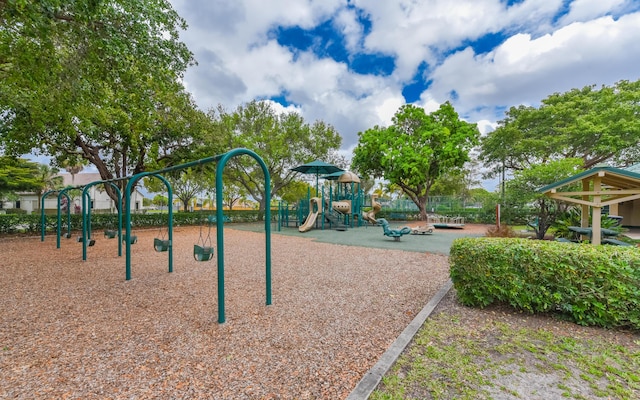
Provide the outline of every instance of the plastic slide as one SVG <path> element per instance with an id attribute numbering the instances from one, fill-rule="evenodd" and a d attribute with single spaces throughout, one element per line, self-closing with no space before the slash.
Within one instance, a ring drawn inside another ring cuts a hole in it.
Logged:
<path id="1" fill-rule="evenodd" d="M 314 227 L 317 217 L 321 209 L 320 202 L 319 198 L 314 197 L 309 200 L 309 206 L 310 212 L 305 221 L 299 228 L 299 232 L 306 232 L 310 230 Z M 316 210 L 314 213 L 314 203 L 316 206 Z"/>
<path id="2" fill-rule="evenodd" d="M 318 213 L 318 211 L 309 214 L 306 219 L 304 223 L 299 228 L 299 232 L 306 232 L 310 230 L 314 227 L 315 223 Z"/>
<path id="3" fill-rule="evenodd" d="M 373 224 L 377 224 L 376 213 L 380 211 L 381 209 L 381 204 L 376 201 L 377 195 L 373 195 L 371 196 L 372 206 L 372 210 L 363 213 L 363 219 Z"/>

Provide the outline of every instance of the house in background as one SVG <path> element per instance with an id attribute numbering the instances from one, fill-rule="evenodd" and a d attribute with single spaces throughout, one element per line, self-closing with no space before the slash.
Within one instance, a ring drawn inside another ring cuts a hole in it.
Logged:
<path id="1" fill-rule="evenodd" d="M 107 194 L 102 185 L 94 185 L 88 190 L 91 201 L 91 210 L 107 212 L 116 212 L 116 203 Z M 24 210 L 29 214 L 40 209 L 38 197 L 35 193 L 29 192 L 20 192 L 18 200 L 12 201 L 5 201 L 2 208 L 12 208 Z M 99 173 L 82 173 L 73 175 L 66 173 L 59 174 L 63 179 L 63 187 L 72 186 L 82 186 L 93 182 L 102 180 Z M 142 211 L 143 207 L 143 195 L 137 188 L 131 195 L 131 212 Z M 57 194 L 49 194 L 45 200 L 45 209 L 53 210 L 57 210 Z M 73 195 L 71 200 L 72 206 L 72 212 L 81 213 L 81 193 Z"/>

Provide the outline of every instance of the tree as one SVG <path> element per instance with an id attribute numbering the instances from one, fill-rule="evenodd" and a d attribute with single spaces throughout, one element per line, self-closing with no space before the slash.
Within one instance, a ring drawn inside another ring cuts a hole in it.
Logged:
<path id="1" fill-rule="evenodd" d="M 210 117 L 216 121 L 216 129 L 212 138 L 224 137 L 231 147 L 244 147 L 253 151 L 263 159 L 270 174 L 272 199 L 297 177 L 297 173 L 290 169 L 315 159 L 324 159 L 330 162 L 338 158 L 336 153 L 341 143 L 341 137 L 333 127 L 321 121 L 316 121 L 310 125 L 296 112 L 277 114 L 270 101 L 253 101 L 244 105 L 240 105 L 233 113 L 229 113 L 220 107 L 216 110 L 210 110 Z M 264 176 L 262 170 L 253 159 L 246 157 L 235 157 L 229 161 L 228 166 L 225 170 L 228 179 L 236 182 L 244 188 L 250 196 L 259 203 L 259 211 L 263 212 L 271 200 L 266 198 Z"/>
<path id="2" fill-rule="evenodd" d="M 226 184 L 224 186 L 223 201 L 224 205 L 229 209 L 227 210 L 232 210 L 234 205 L 239 201 L 246 198 L 246 190 L 241 186 L 236 183 Z"/>
<path id="3" fill-rule="evenodd" d="M 555 93 L 543 100 L 538 108 L 527 106 L 511 107 L 506 114 L 506 118 L 499 122 L 497 129 L 486 136 L 482 141 L 480 158 L 488 164 L 494 164 L 494 175 L 503 167 L 514 171 L 526 169 L 530 166 L 564 158 L 581 158 L 583 167 L 587 169 L 599 163 L 610 161 L 618 165 L 626 166 L 640 161 L 640 80 L 635 82 L 621 81 L 611 87 L 603 86 L 599 89 L 594 86 L 588 86 L 563 93 Z"/>
<path id="4" fill-rule="evenodd" d="M 166 178 L 171 186 L 173 195 L 178 198 L 181 202 L 185 211 L 189 211 L 189 205 L 192 199 L 199 193 L 203 191 L 206 186 L 206 181 L 201 174 L 198 173 L 196 169 L 190 168 L 186 168 L 185 170 L 173 172 L 167 175 Z M 163 192 L 166 190 L 165 185 L 159 179 L 152 177 L 145 178 L 144 186 L 152 193 Z"/>
<path id="5" fill-rule="evenodd" d="M 75 175 L 79 173 L 84 169 L 85 163 L 83 160 L 75 160 L 68 158 L 59 164 L 71 175 L 72 181 L 71 185 L 74 186 L 75 179 Z"/>
<path id="6" fill-rule="evenodd" d="M 479 132 L 475 124 L 471 124 L 461 120 L 450 103 L 446 102 L 436 111 L 428 115 L 422 108 L 412 105 L 403 105 L 393 117 L 393 125 L 387 128 L 375 127 L 359 134 L 359 142 L 355 149 L 352 164 L 357 171 L 378 178 L 383 178 L 396 185 L 417 205 L 422 221 L 427 219 L 426 207 L 431 187 L 447 171 L 453 168 L 461 168 L 469 159 L 469 151 L 478 143 Z"/>
<path id="7" fill-rule="evenodd" d="M 2 208 L 3 201 L 11 196 L 16 192 L 23 191 L 30 191 L 35 192 L 41 187 L 38 178 L 38 164 L 24 159 L 7 156 L 0 156 L 0 208 Z"/>
<path id="8" fill-rule="evenodd" d="M 193 63 L 193 56 L 178 37 L 180 29 L 186 29 L 186 23 L 172 8 L 168 0 L 125 0 L 114 2 L 99 0 L 81 0 L 70 2 L 59 0 L 0 2 L 0 19 L 3 23 L 0 36 L 0 144 L 10 154 L 23 154 L 35 150 L 52 157 L 56 166 L 62 166 L 65 161 L 83 159 L 95 166 L 103 179 L 126 177 L 188 154 L 184 149 L 198 143 L 209 121 L 204 113 L 197 110 L 193 101 L 182 85 L 181 78 L 188 65 Z M 110 185 L 104 188 L 114 200 L 116 195 Z"/>
<path id="9" fill-rule="evenodd" d="M 293 204 L 302 199 L 305 198 L 310 191 L 315 191 L 315 188 L 310 186 L 307 182 L 296 180 L 292 180 L 290 184 L 284 187 L 280 192 L 280 199 L 288 203 Z"/>
<path id="10" fill-rule="evenodd" d="M 164 196 L 160 194 L 156 194 L 151 201 L 151 203 L 161 209 L 165 207 L 168 207 L 169 203 L 167 196 Z"/>
<path id="11" fill-rule="evenodd" d="M 530 166 L 529 168 L 514 172 L 514 178 L 506 183 L 507 202 L 506 206 L 512 213 L 521 210 L 521 215 L 528 217 L 530 214 L 527 209 L 533 205 L 536 223 L 531 226 L 535 229 L 537 239 L 543 239 L 550 226 L 572 206 L 550 198 L 536 191 L 537 189 L 574 175 L 581 168 L 582 158 L 568 158 Z"/>
<path id="12" fill-rule="evenodd" d="M 43 164 L 38 164 L 36 180 L 37 178 L 38 187 L 34 190 L 38 198 L 38 208 L 41 204 L 42 195 L 47 191 L 61 188 L 63 184 L 63 178 L 57 174 L 59 174 L 59 169 Z"/>

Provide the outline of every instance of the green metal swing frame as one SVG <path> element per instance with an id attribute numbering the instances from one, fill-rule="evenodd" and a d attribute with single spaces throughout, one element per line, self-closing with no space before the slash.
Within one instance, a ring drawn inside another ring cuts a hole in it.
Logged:
<path id="1" fill-rule="evenodd" d="M 218 323 L 225 323 L 224 282 L 224 244 L 223 183 L 222 179 L 224 167 L 230 158 L 241 155 L 249 155 L 257 161 L 262 169 L 265 177 L 265 198 L 271 199 L 270 176 L 266 164 L 255 152 L 244 148 L 237 148 L 222 154 L 208 157 L 195 161 L 166 168 L 156 171 L 144 172 L 134 175 L 129 179 L 125 192 L 125 219 L 126 265 L 125 280 L 131 280 L 131 249 L 130 245 L 131 231 L 131 192 L 134 185 L 144 177 L 153 175 L 163 181 L 168 191 L 168 197 L 172 199 L 172 188 L 168 181 L 159 174 L 183 169 L 212 162 L 217 162 L 216 173 L 216 223 L 217 245 L 218 313 Z M 271 210 L 269 206 L 265 210 L 265 257 L 266 305 L 272 304 L 271 287 Z M 169 237 L 168 262 L 168 272 L 173 272 L 173 248 L 172 244 L 173 226 L 172 207 L 169 207 L 168 233 Z"/>

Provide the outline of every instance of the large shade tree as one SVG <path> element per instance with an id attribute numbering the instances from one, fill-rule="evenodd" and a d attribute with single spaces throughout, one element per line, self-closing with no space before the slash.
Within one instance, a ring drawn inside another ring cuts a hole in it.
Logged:
<path id="1" fill-rule="evenodd" d="M 179 31 L 187 25 L 166 0 L 124 0 L 116 2 L 103 0 L 44 0 L 40 1 L 0 1 L 0 109 L 0 144 L 7 153 L 16 155 L 37 152 L 50 156 L 59 167 L 69 160 L 83 159 L 95 166 L 103 179 L 125 177 L 162 163 L 166 158 L 183 156 L 182 150 L 194 144 L 202 135 L 208 120 L 197 108 L 179 80 L 193 60 L 192 54 L 178 38 Z M 113 191 L 107 185 L 106 190 L 114 197 Z"/>
<path id="2" fill-rule="evenodd" d="M 521 106 L 510 108 L 495 130 L 482 139 L 480 157 L 491 169 L 489 175 L 495 175 L 506 170 L 514 178 L 506 184 L 506 202 L 511 212 L 523 208 L 524 204 L 536 206 L 534 212 L 537 220 L 536 231 L 538 237 L 542 238 L 547 230 L 569 206 L 535 193 L 533 189 L 557 182 L 580 169 L 588 169 L 602 162 L 624 167 L 640 161 L 640 81 L 620 81 L 612 86 L 588 86 L 563 93 L 555 93 L 542 100 L 539 107 Z"/>
<path id="3" fill-rule="evenodd" d="M 359 133 L 359 142 L 354 151 L 353 167 L 362 174 L 385 179 L 397 186 L 417 205 L 422 221 L 427 219 L 427 202 L 430 191 L 435 182 L 448 171 L 461 168 L 469 159 L 469 152 L 478 143 L 479 133 L 476 125 L 462 121 L 450 102 L 446 102 L 437 110 L 427 115 L 423 108 L 412 105 L 403 105 L 394 116 L 392 125 L 386 128 L 377 126 Z"/>
<path id="4" fill-rule="evenodd" d="M 581 168 L 582 160 L 578 158 L 568 158 L 559 160 L 555 160 L 540 164 L 533 165 L 526 169 L 515 171 L 513 178 L 506 183 L 505 210 L 515 222 L 529 225 L 535 230 L 537 239 L 543 239 L 549 228 L 555 223 L 557 219 L 569 210 L 573 205 L 557 201 L 537 191 L 540 187 L 573 176 Z M 532 217 L 536 218 L 532 221 L 528 219 Z M 530 212 L 532 205 L 534 212 Z M 518 221 L 518 217 L 525 219 Z"/>
<path id="5" fill-rule="evenodd" d="M 542 101 L 539 107 L 525 106 L 511 107 L 506 113 L 506 117 L 500 121 L 496 129 L 483 138 L 480 157 L 488 165 L 494 165 L 494 172 L 504 169 L 515 171 L 523 170 L 531 166 L 565 158 L 581 158 L 583 167 L 587 169 L 599 163 L 607 162 L 620 166 L 626 166 L 640 161 L 640 80 L 635 82 L 621 81 L 612 86 L 587 86 L 581 89 L 574 89 L 564 93 L 554 93 Z"/>
<path id="6" fill-rule="evenodd" d="M 270 101 L 253 101 L 240 106 L 233 112 L 228 112 L 220 107 L 210 112 L 211 117 L 216 121 L 217 127 L 212 138 L 224 137 L 230 147 L 242 147 L 250 149 L 260 156 L 266 164 L 271 180 L 271 192 L 272 198 L 277 195 L 299 175 L 290 169 L 316 159 L 322 159 L 330 162 L 338 159 L 336 152 L 341 144 L 341 137 L 332 126 L 321 121 L 316 121 L 311 124 L 307 123 L 301 115 L 295 112 L 278 113 Z M 229 161 L 228 178 L 245 188 L 249 195 L 259 203 L 259 210 L 263 212 L 271 200 L 266 198 L 264 176 L 262 170 L 253 159 L 246 157 L 235 157 Z"/>

